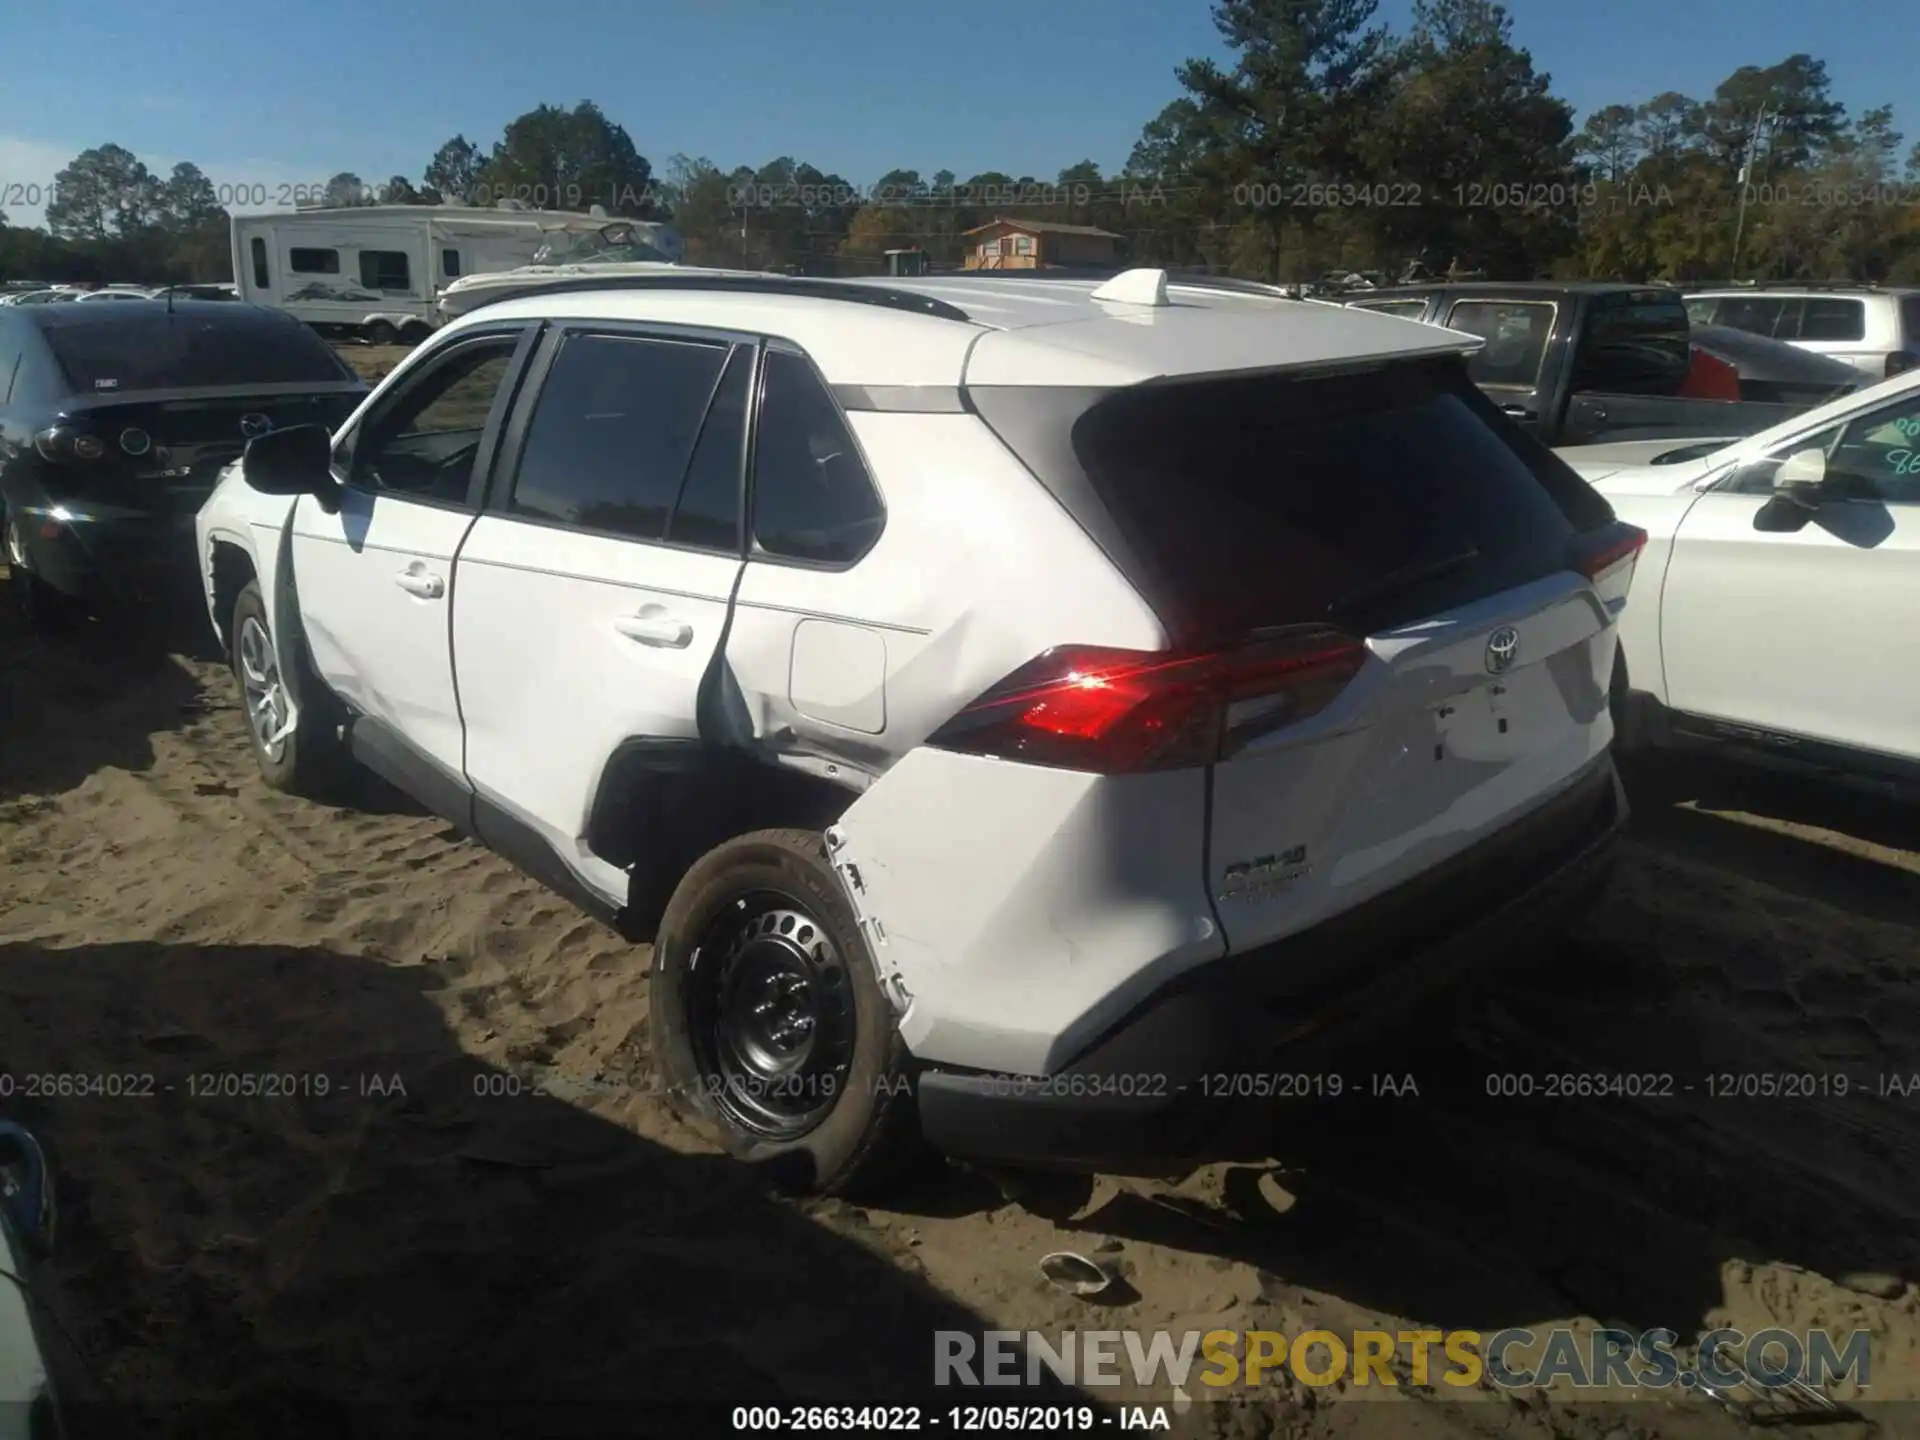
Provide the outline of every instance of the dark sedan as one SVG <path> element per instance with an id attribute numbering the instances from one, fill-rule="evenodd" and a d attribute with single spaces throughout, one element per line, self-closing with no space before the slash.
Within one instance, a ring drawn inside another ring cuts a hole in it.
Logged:
<path id="1" fill-rule="evenodd" d="M 240 456 L 248 439 L 270 430 L 309 422 L 336 428 L 369 390 L 313 331 L 279 312 L 229 302 L 177 301 L 0 308 L 0 512 L 10 584 L 32 625 L 49 629 L 87 605 L 161 600 L 198 587 L 193 520 L 222 467 Z"/>

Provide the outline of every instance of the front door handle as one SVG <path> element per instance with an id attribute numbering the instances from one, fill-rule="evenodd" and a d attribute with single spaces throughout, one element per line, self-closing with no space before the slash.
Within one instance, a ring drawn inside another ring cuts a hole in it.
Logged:
<path id="1" fill-rule="evenodd" d="M 437 599 L 442 597 L 445 591 L 444 579 L 440 576 L 417 569 L 409 569 L 399 572 L 395 577 L 396 583 L 413 595 L 426 599 Z"/>
<path id="2" fill-rule="evenodd" d="M 1535 412 L 1522 406 L 1514 405 L 1508 405 L 1502 407 L 1504 413 L 1515 420 L 1530 421 L 1536 418 Z"/>
<path id="3" fill-rule="evenodd" d="M 694 635 L 692 626 L 665 613 L 642 613 L 633 616 L 621 617 L 614 622 L 614 628 L 623 635 L 640 643 L 663 648 L 685 649 Z"/>

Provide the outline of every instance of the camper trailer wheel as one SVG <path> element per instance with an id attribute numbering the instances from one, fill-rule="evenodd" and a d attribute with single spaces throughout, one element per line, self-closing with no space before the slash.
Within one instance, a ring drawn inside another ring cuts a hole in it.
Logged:
<path id="1" fill-rule="evenodd" d="M 393 325 L 385 321 L 375 321 L 363 327 L 363 336 L 368 344 L 379 346 L 391 346 L 399 343 L 399 334 Z"/>

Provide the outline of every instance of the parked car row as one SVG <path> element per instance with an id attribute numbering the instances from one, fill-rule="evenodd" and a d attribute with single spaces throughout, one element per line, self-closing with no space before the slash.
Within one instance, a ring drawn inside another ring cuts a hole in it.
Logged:
<path id="1" fill-rule="evenodd" d="M 1866 382 L 1848 365 L 1736 329 L 1693 324 L 1679 291 L 1609 282 L 1477 282 L 1429 284 L 1363 291 L 1343 303 L 1478 334 L 1487 342 L 1469 363 L 1473 378 L 1510 416 L 1548 445 L 1753 433 Z"/>
<path id="2" fill-rule="evenodd" d="M 1729 327 L 1776 340 L 1852 365 L 1871 380 L 1889 378 L 1920 366 L 1920 288 L 1899 289 L 1851 285 L 1812 285 L 1784 282 L 1689 291 L 1686 306 L 1694 322 Z"/>
<path id="3" fill-rule="evenodd" d="M 23 287 L 0 294 L 0 305 L 36 306 L 55 303 L 166 299 L 235 300 L 238 294 L 232 284 L 202 283 L 154 287 L 118 284 L 92 289 L 69 285 Z"/>
<path id="4" fill-rule="evenodd" d="M 10 557 L 34 617 L 71 574 L 120 583 L 155 556 L 186 557 L 236 680 L 265 782 L 309 794 L 361 763 L 652 950 L 653 1058 L 672 1101 L 726 1149 L 803 1188 L 841 1191 L 877 1180 L 918 1141 L 974 1158 L 1129 1170 L 1226 1155 L 1234 1117 L 1206 1077 L 1301 1063 L 1386 1011 L 1579 919 L 1602 891 L 1628 813 L 1613 744 L 1734 744 L 1890 780 L 1920 773 L 1920 645 L 1903 625 L 1916 585 L 1920 372 L 1818 405 L 1713 397 L 1677 295 L 1598 285 L 1503 297 L 1456 285 L 1338 305 L 1288 299 L 1272 287 L 1131 271 L 1101 283 L 987 275 L 835 281 L 683 270 L 506 286 L 427 340 L 369 394 L 304 326 L 255 306 L 55 307 L 0 314 L 0 371 L 13 359 L 0 463 Z M 1829 360 L 1715 335 L 1739 384 L 1821 387 Z M 1730 416 L 1757 430 L 1555 450 L 1543 443 L 1640 404 L 1655 435 Z M 1530 408 L 1498 397 L 1537 351 Z"/>

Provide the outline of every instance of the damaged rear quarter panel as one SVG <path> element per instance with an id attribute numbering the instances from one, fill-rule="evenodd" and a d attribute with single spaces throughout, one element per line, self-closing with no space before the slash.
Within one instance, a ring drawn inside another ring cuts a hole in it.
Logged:
<path id="1" fill-rule="evenodd" d="M 912 752 L 849 808 L 836 830 L 837 861 L 858 871 L 860 887 L 855 896 L 883 980 L 897 979 L 912 998 L 899 1024 L 909 1048 L 920 1060 L 1022 1074 L 1049 1074 L 1172 975 L 1225 953 L 1204 886 L 1205 774 L 1199 770 L 1112 777 L 1036 767 L 923 747 Z"/>

